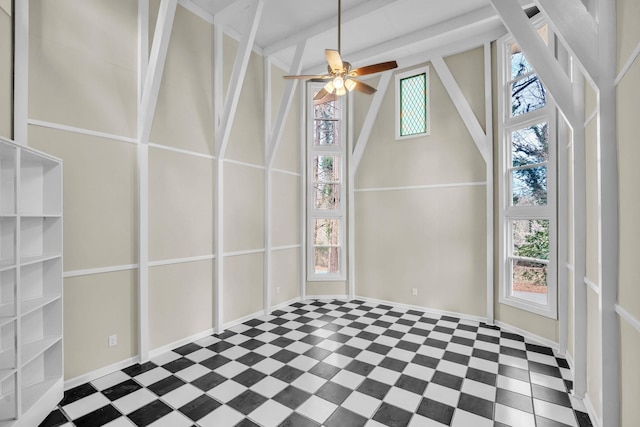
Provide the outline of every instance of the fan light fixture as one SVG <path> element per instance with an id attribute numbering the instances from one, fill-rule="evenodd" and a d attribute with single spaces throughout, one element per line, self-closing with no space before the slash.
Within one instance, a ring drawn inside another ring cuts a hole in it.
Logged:
<path id="1" fill-rule="evenodd" d="M 285 79 L 299 79 L 312 81 L 326 83 L 322 89 L 314 96 L 314 100 L 318 100 L 322 99 L 329 94 L 334 94 L 338 96 L 342 96 L 349 92 L 356 90 L 368 94 L 376 93 L 376 89 L 369 85 L 355 79 L 355 77 L 372 74 L 397 68 L 396 60 L 363 67 L 351 70 L 351 63 L 342 60 L 340 55 L 341 41 L 341 0 L 338 0 L 338 50 L 326 49 L 325 54 L 328 64 L 328 74 L 322 75 L 302 75 L 284 76 Z"/>

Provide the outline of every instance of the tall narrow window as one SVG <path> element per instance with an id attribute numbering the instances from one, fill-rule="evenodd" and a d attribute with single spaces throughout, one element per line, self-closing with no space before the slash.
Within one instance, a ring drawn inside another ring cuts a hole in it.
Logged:
<path id="1" fill-rule="evenodd" d="M 429 94 L 428 90 L 429 80 L 429 70 L 427 66 L 422 68 L 413 70 L 396 75 L 396 139 L 427 135 L 430 133 L 429 113 Z"/>
<path id="2" fill-rule="evenodd" d="M 342 99 L 333 95 L 328 95 L 318 101 L 312 99 L 323 86 L 310 85 L 309 97 L 310 101 L 310 123 L 308 135 L 309 142 L 308 155 L 308 219 L 308 280 L 345 280 L 345 261 L 346 257 L 344 247 L 345 212 L 344 201 L 345 192 L 344 177 L 344 168 L 345 148 L 343 142 L 343 116 Z"/>
<path id="3" fill-rule="evenodd" d="M 500 257 L 502 264 L 500 270 L 500 302 L 553 318 L 557 315 L 556 207 L 556 152 L 555 107 L 551 99 L 546 96 L 546 89 L 519 46 L 509 35 L 498 41 L 499 80 L 502 86 L 499 97 L 499 110 L 501 143 L 498 148 L 502 169 L 500 176 Z M 546 45 L 551 36 L 546 25 L 540 22 L 538 32 Z"/>

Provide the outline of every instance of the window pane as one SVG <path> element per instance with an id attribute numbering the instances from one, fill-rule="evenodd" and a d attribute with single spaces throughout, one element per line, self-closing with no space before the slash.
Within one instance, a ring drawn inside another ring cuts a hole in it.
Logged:
<path id="1" fill-rule="evenodd" d="M 511 150 L 512 166 L 516 167 L 547 162 L 548 160 L 548 123 L 541 123 L 520 129 L 511 133 Z"/>
<path id="2" fill-rule="evenodd" d="M 313 178 L 314 182 L 339 182 L 340 178 L 341 156 L 337 155 L 315 155 L 313 158 Z"/>
<path id="3" fill-rule="evenodd" d="M 319 146 L 324 146 L 331 145 L 335 146 L 339 145 L 339 120 L 340 114 L 339 107 L 339 103 L 334 95 L 329 95 L 319 101 L 314 101 L 314 145 Z"/>
<path id="4" fill-rule="evenodd" d="M 340 255 L 340 248 L 336 247 L 314 247 L 314 274 L 336 274 L 340 272 L 340 267 L 339 263 Z"/>
<path id="5" fill-rule="evenodd" d="M 534 111 L 545 106 L 546 104 L 546 91 L 544 87 L 536 74 L 533 74 L 516 81 L 511 84 L 511 109 L 513 117 Z"/>
<path id="6" fill-rule="evenodd" d="M 340 209 L 340 184 L 314 184 L 314 209 Z"/>
<path id="7" fill-rule="evenodd" d="M 515 256 L 530 258 L 541 260 L 549 260 L 549 220 L 537 220 L 527 219 L 525 220 L 512 220 L 512 254 Z"/>
<path id="8" fill-rule="evenodd" d="M 426 133 L 426 113 L 426 74 L 424 73 L 418 75 L 406 78 L 400 80 L 400 135 L 405 136 Z"/>
<path id="9" fill-rule="evenodd" d="M 539 206 L 547 204 L 547 166 L 539 166 L 537 167 L 530 167 L 511 171 L 512 189 L 512 206 Z"/>
<path id="10" fill-rule="evenodd" d="M 340 219 L 314 219 L 314 237 L 313 242 L 314 246 L 338 246 L 340 241 Z"/>
<path id="11" fill-rule="evenodd" d="M 523 299 L 546 306 L 548 301 L 547 289 L 547 267 L 545 264 L 519 260 L 511 260 L 512 282 L 511 295 L 515 297 Z"/>

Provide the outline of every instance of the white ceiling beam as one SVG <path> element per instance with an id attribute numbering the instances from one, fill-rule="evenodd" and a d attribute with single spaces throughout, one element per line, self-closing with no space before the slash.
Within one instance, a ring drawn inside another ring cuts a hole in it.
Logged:
<path id="1" fill-rule="evenodd" d="M 217 11 L 214 15 L 214 23 L 221 24 L 227 20 L 230 16 L 238 14 L 247 9 L 251 8 L 254 4 L 256 0 L 237 0 L 225 6 L 224 9 Z"/>
<path id="2" fill-rule="evenodd" d="M 382 57 L 389 58 L 402 54 L 410 45 L 423 44 L 428 47 L 424 49 L 436 48 L 451 42 L 453 35 L 465 38 L 469 38 L 469 34 L 475 27 L 482 28 L 493 25 L 503 28 L 492 6 L 487 6 L 434 25 L 413 32 L 367 48 L 357 52 L 353 52 L 344 54 L 355 67 L 359 63 L 365 63 Z M 313 66 L 304 72 L 326 68 L 325 62 Z"/>
<path id="3" fill-rule="evenodd" d="M 178 0 L 178 4 L 183 7 L 190 12 L 204 20 L 210 24 L 214 24 L 214 19 L 212 14 L 207 10 L 195 3 L 191 0 Z"/>
<path id="4" fill-rule="evenodd" d="M 141 143 L 148 143 L 156 108 L 168 47 L 177 5 L 177 0 L 162 0 L 161 2 L 156 24 L 150 56 L 142 93 L 138 118 L 138 138 Z"/>
<path id="5" fill-rule="evenodd" d="M 536 0 L 537 7 L 546 15 L 549 24 L 553 30 L 573 57 L 577 59 L 581 65 L 583 70 L 593 81 L 597 83 L 598 73 L 598 26 L 594 18 L 580 0 Z"/>
<path id="6" fill-rule="evenodd" d="M 285 49 L 323 33 L 337 28 L 337 15 L 306 28 L 302 31 L 291 35 L 272 44 L 263 48 L 265 56 L 270 56 Z M 341 18 L 342 25 L 344 24 L 372 13 L 382 8 L 391 6 L 400 0 L 369 0 L 343 12 Z"/>
<path id="7" fill-rule="evenodd" d="M 229 139 L 231 129 L 234 119 L 243 83 L 256 34 L 264 6 L 264 0 L 257 0 L 255 3 L 255 9 L 250 23 L 249 30 L 245 32 L 239 46 L 237 51 L 232 74 L 219 125 L 216 134 L 216 156 L 223 159 Z"/>
<path id="8" fill-rule="evenodd" d="M 369 107 L 367 114 L 356 143 L 351 159 L 351 163 L 349 168 L 352 179 L 355 176 L 367 145 L 384 98 L 389 86 L 393 73 L 392 71 L 385 71 L 380 77 L 377 90 L 373 97 L 372 101 Z"/>
<path id="9" fill-rule="evenodd" d="M 490 0 L 497 11 L 506 27 L 520 46 L 560 110 L 572 127 L 580 125 L 577 120 L 573 100 L 571 81 L 538 33 L 518 3 L 508 0 Z"/>
<path id="10" fill-rule="evenodd" d="M 273 128 L 270 134 L 269 143 L 266 149 L 267 156 L 265 165 L 269 168 L 272 164 L 278 146 L 280 142 L 284 126 L 290 110 L 291 105 L 293 101 L 296 89 L 299 82 L 297 79 L 290 79 L 286 81 L 284 92 L 283 92 L 279 108 Z M 302 61 L 304 50 L 306 46 L 306 40 L 301 42 L 297 45 L 295 55 L 289 73 L 293 75 L 300 74 L 302 66 Z"/>
<path id="11" fill-rule="evenodd" d="M 486 163 L 488 162 L 489 152 L 486 135 L 461 89 L 450 70 L 444 61 L 442 57 L 435 57 L 430 61 L 443 84 L 447 92 L 469 132 L 475 144 Z"/>

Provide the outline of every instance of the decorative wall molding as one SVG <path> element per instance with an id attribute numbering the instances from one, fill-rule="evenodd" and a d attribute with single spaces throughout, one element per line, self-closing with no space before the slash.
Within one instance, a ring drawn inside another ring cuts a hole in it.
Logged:
<path id="1" fill-rule="evenodd" d="M 302 176 L 301 175 L 301 173 L 297 172 L 289 171 L 281 169 L 273 168 L 271 168 L 272 173 L 273 172 L 290 175 L 298 177 Z"/>
<path id="2" fill-rule="evenodd" d="M 257 169 L 264 170 L 265 166 L 250 163 L 231 159 L 226 158 L 222 160 L 226 163 L 229 163 L 243 166 Z"/>
<path id="3" fill-rule="evenodd" d="M 615 310 L 617 314 L 634 328 L 640 333 L 640 319 L 637 318 L 632 314 L 618 304 L 615 305 Z"/>
<path id="4" fill-rule="evenodd" d="M 150 147 L 164 150 L 178 153 L 193 156 L 205 158 L 211 160 L 215 159 L 215 156 L 207 154 L 201 153 L 169 146 L 164 145 L 150 142 L 148 144 Z"/>
<path id="5" fill-rule="evenodd" d="M 259 248 L 261 249 L 245 250 L 241 251 L 227 252 L 223 254 L 223 257 L 232 257 L 239 256 L 256 254 L 263 253 L 265 252 L 265 248 Z"/>
<path id="6" fill-rule="evenodd" d="M 440 184 L 429 185 L 407 186 L 390 187 L 368 188 L 359 188 L 355 189 L 355 192 L 371 192 L 394 191 L 412 190 L 431 189 L 450 188 L 463 187 L 482 186 L 486 185 L 486 182 L 470 182 L 468 183 L 462 183 Z"/>
<path id="7" fill-rule="evenodd" d="M 176 264 L 185 263 L 195 262 L 215 259 L 215 254 L 206 255 L 191 257 L 172 259 L 161 260 L 153 261 L 149 261 L 148 264 L 149 267 L 154 267 L 168 265 L 172 265 Z"/>
<path id="8" fill-rule="evenodd" d="M 584 279 L 584 284 L 590 289 L 598 295 L 600 294 L 600 286 L 592 281 L 586 277 Z"/>
<path id="9" fill-rule="evenodd" d="M 134 270 L 140 267 L 138 264 L 130 264 L 128 265 L 121 265 L 95 268 L 79 270 L 67 271 L 63 273 L 63 278 L 67 278 L 83 276 L 91 275 L 108 273 L 121 271 Z"/>
<path id="10" fill-rule="evenodd" d="M 135 144 L 138 143 L 137 139 L 108 133 L 91 130 L 87 129 L 50 122 L 34 119 L 28 119 L 28 124 L 30 125 L 65 131 L 113 140 Z"/>
<path id="11" fill-rule="evenodd" d="M 281 251 L 293 249 L 297 249 L 302 248 L 302 245 L 300 244 L 295 244 L 293 245 L 279 246 L 275 246 L 270 249 L 273 251 Z"/>
<path id="12" fill-rule="evenodd" d="M 633 65 L 635 61 L 640 54 L 640 41 L 628 59 L 622 67 L 620 71 L 615 80 L 615 85 L 618 86 L 629 70 Z"/>

